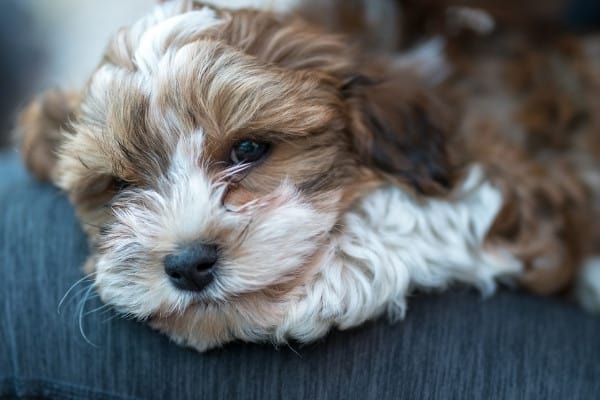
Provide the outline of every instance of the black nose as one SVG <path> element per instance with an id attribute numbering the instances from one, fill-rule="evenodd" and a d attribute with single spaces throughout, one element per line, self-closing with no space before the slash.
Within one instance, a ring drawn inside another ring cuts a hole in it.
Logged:
<path id="1" fill-rule="evenodd" d="M 213 279 L 213 268 L 218 258 L 218 250 L 216 246 L 199 243 L 193 243 L 180 248 L 176 252 L 165 257 L 164 262 L 164 268 L 166 273 L 173 284 L 179 289 L 193 291 L 202 291 Z"/>

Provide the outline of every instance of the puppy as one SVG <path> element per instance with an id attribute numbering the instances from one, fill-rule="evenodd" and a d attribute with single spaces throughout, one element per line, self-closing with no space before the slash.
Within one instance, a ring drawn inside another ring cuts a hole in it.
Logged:
<path id="1" fill-rule="evenodd" d="M 403 55 L 373 53 L 298 17 L 302 12 L 293 1 L 279 3 L 273 10 L 227 7 L 211 2 L 179 1 L 162 3 L 154 12 L 115 35 L 85 90 L 77 93 L 54 92 L 29 105 L 21 119 L 23 155 L 32 172 L 64 189 L 73 203 L 94 250 L 85 267 L 103 301 L 169 335 L 176 342 L 203 351 L 236 340 L 283 343 L 291 339 L 309 343 L 333 328 L 346 329 L 385 313 L 394 321 L 405 315 L 407 295 L 416 289 L 442 289 L 454 283 L 470 284 L 491 295 L 499 281 L 520 284 L 540 294 L 558 293 L 578 282 L 578 297 L 590 310 L 600 310 L 600 264 L 594 257 L 599 186 L 598 41 L 549 44 L 535 52 L 516 47 L 517 39 L 501 39 L 470 52 L 453 46 L 446 61 L 440 41 L 433 40 Z M 239 2 L 246 8 L 261 2 Z"/>

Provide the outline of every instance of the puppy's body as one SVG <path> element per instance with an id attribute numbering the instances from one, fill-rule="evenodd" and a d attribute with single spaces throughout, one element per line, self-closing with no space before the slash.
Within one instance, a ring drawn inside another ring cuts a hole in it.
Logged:
<path id="1" fill-rule="evenodd" d="M 276 15 L 263 11 L 219 9 L 187 1 L 162 4 L 154 13 L 116 36 L 83 95 L 61 140 L 57 158 L 41 167 L 29 156 L 34 171 L 41 171 L 69 194 L 96 250 L 86 265 L 102 298 L 124 313 L 145 320 L 179 342 L 203 350 L 234 340 L 283 342 L 291 338 L 307 341 L 323 336 L 331 327 L 348 328 L 386 312 L 394 319 L 405 314 L 407 293 L 416 288 L 439 289 L 461 281 L 491 294 L 498 280 L 519 281 L 540 293 L 555 293 L 572 283 L 580 266 L 592 256 L 594 204 L 591 195 L 597 187 L 597 121 L 592 107 L 597 104 L 598 76 L 593 73 L 598 54 L 577 45 L 577 58 L 551 47 L 538 53 L 525 77 L 505 75 L 514 61 L 504 53 L 484 52 L 467 60 L 459 47 L 452 52 L 453 69 L 445 62 L 435 41 L 415 52 L 397 57 L 369 53 L 277 9 Z M 183 291 L 179 274 L 170 272 L 168 258 L 190 247 L 206 249 L 208 245 L 218 249 L 218 257 L 202 275 L 202 286 L 194 274 Z M 24 114 L 23 131 L 32 150 L 40 137 L 45 108 L 39 106 Z M 598 309 L 600 293 L 596 263 L 587 261 L 584 304 Z M 262 149 L 260 156 L 241 162 L 248 149 Z M 540 69 L 556 87 L 534 80 Z M 574 97 L 556 98 L 551 94 L 565 90 Z M 546 60 L 552 60 L 553 69 L 543 69 Z"/>

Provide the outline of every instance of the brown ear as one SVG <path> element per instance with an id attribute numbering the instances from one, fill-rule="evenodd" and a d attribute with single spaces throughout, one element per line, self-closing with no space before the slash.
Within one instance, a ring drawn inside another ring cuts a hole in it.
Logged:
<path id="1" fill-rule="evenodd" d="M 57 158 L 56 151 L 61 142 L 62 130 L 68 123 L 73 115 L 78 103 L 78 94 L 74 92 L 65 92 L 58 90 L 51 90 L 41 95 L 28 104 L 21 114 L 17 130 L 18 140 L 20 141 L 22 156 L 28 168 L 39 180 L 51 180 Z"/>
<path id="2" fill-rule="evenodd" d="M 418 77 L 411 78 L 406 74 L 376 81 L 360 75 L 350 79 L 341 89 L 349 104 L 350 132 L 355 149 L 363 163 L 379 172 L 384 178 L 395 183 L 409 184 L 418 192 L 424 194 L 444 194 L 451 188 L 453 179 L 446 144 L 445 124 L 441 106 L 420 82 Z"/>

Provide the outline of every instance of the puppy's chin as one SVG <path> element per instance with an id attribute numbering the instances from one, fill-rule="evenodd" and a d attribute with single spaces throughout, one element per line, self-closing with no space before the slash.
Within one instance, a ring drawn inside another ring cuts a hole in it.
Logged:
<path id="1" fill-rule="evenodd" d="M 167 335 L 178 344 L 193 348 L 199 351 L 205 351 L 222 345 L 235 340 L 263 342 L 271 337 L 276 327 L 281 325 L 286 315 L 286 305 L 290 305 L 283 297 L 277 301 L 262 292 L 243 296 L 237 299 L 224 303 L 200 302 L 189 306 L 182 313 L 166 315 L 156 314 L 147 319 L 148 324 L 153 328 Z"/>

